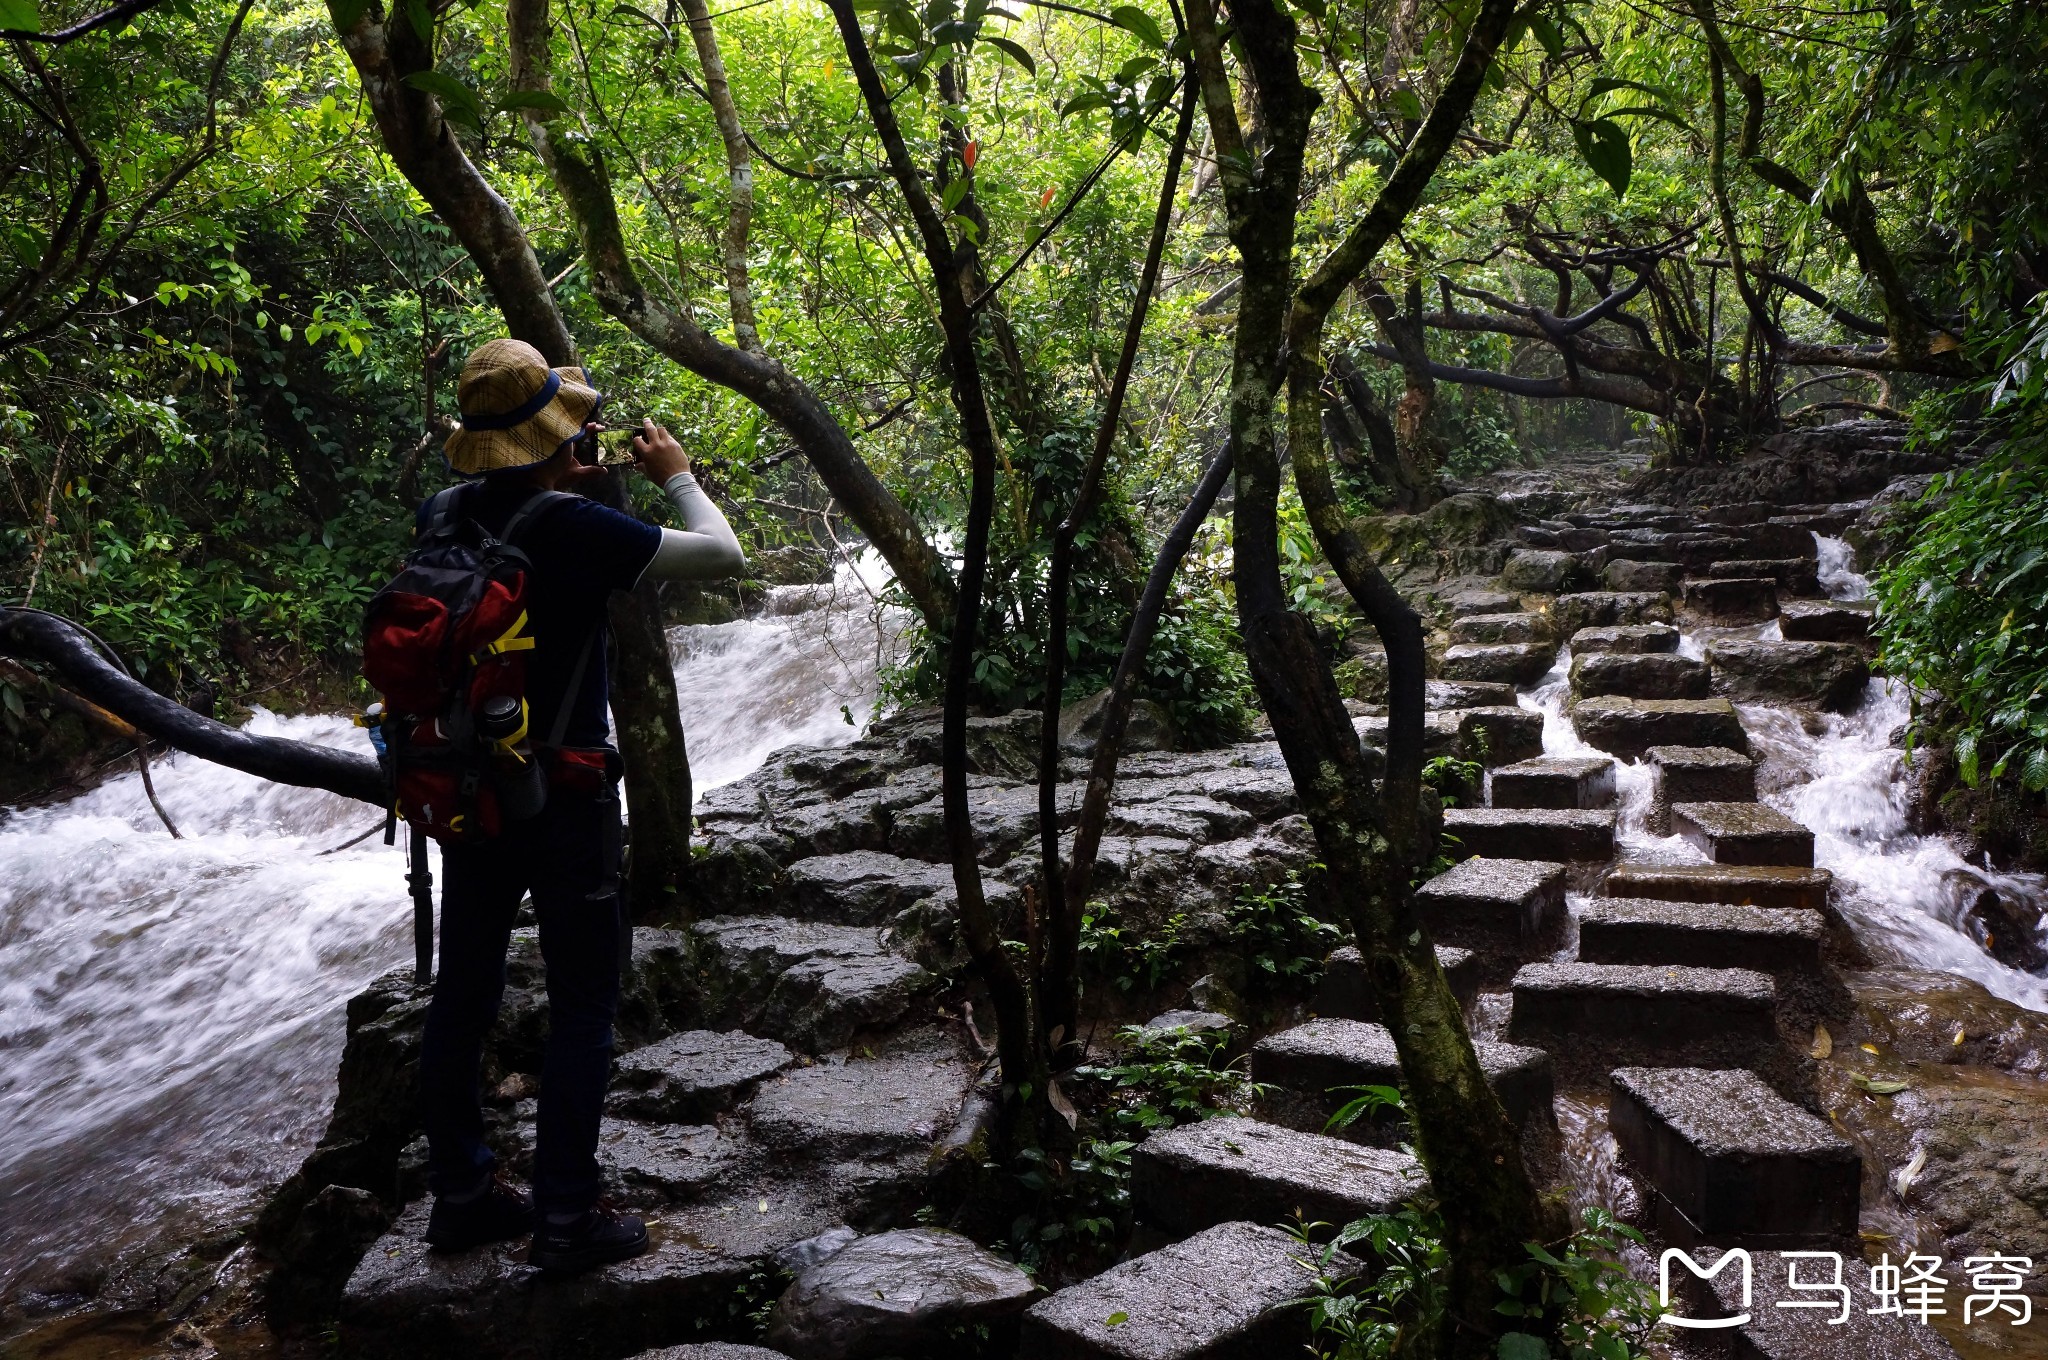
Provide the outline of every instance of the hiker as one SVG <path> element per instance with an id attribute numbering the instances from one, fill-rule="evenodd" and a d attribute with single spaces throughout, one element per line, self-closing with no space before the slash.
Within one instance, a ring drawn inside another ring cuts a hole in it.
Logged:
<path id="1" fill-rule="evenodd" d="M 534 499 L 538 491 L 574 492 L 609 474 L 577 458 L 578 442 L 596 438 L 601 397 L 582 368 L 551 369 L 533 346 L 502 338 L 471 354 L 458 381 L 461 427 L 446 440 L 446 461 L 470 483 L 442 493 L 487 533 L 506 538 L 529 559 L 526 697 L 548 791 L 540 812 L 490 840 L 445 842 L 439 971 L 427 1015 L 419 1070 L 434 1203 L 425 1239 L 436 1249 L 457 1250 L 534 1233 L 529 1261 L 543 1269 L 570 1272 L 637 1256 L 650 1245 L 644 1223 L 601 1204 L 596 1153 L 627 924 L 620 889 L 622 825 L 616 781 L 621 761 L 609 741 L 604 625 L 610 595 L 644 579 L 721 579 L 744 573 L 746 560 L 731 528 L 689 472 L 689 457 L 667 430 L 646 420 L 630 442 L 635 466 L 662 489 L 686 528 L 658 528 L 578 495 Z M 485 1137 L 479 1097 L 481 1050 L 502 996 L 509 935 L 523 896 L 531 893 L 546 975 L 550 1028 L 541 1075 L 532 1199 L 499 1175 Z M 421 508 L 420 525 L 448 505 L 437 497 Z"/>

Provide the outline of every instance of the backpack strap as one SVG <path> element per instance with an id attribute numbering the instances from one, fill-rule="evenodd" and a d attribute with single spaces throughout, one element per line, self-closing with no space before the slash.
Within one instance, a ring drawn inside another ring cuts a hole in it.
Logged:
<path id="1" fill-rule="evenodd" d="M 587 634 L 564 690 L 563 699 L 545 744 L 557 749 L 562 746 L 576 703 L 580 696 L 590 659 L 605 625 L 601 618 Z"/>
<path id="2" fill-rule="evenodd" d="M 575 499 L 568 493 L 549 490 L 537 490 L 516 508 L 506 522 L 503 533 L 499 536 L 502 541 L 517 548 L 520 534 L 544 511 L 561 502 Z"/>
<path id="3" fill-rule="evenodd" d="M 456 517 L 466 493 L 470 488 L 469 484 L 458 484 L 439 491 L 426 502 L 420 535 L 424 537 L 442 529 Z"/>

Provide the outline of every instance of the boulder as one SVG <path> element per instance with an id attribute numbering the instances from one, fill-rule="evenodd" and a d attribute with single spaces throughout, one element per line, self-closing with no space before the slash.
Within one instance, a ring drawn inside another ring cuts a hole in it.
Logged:
<path id="1" fill-rule="evenodd" d="M 1131 702 L 1121 746 L 1122 752 L 1171 751 L 1178 745 L 1177 735 L 1170 716 L 1163 706 L 1151 700 L 1139 698 Z M 1059 739 L 1063 752 L 1076 755 L 1092 755 L 1101 729 L 1103 714 L 1111 691 L 1107 688 L 1062 709 L 1059 722 Z"/>
<path id="2" fill-rule="evenodd" d="M 1568 586 L 1579 566 L 1577 556 L 1570 552 L 1553 549 L 1518 548 L 1511 553 L 1501 572 L 1501 581 L 1507 589 L 1535 594 L 1559 594 Z"/>
<path id="3" fill-rule="evenodd" d="M 1538 614 L 1520 612 L 1485 615 L 1474 615 L 1454 619 L 1449 630 L 1453 643 L 1496 644 L 1536 643 L 1546 640 L 1549 620 Z"/>
<path id="4" fill-rule="evenodd" d="M 1628 760 L 1639 759 L 1649 747 L 1660 745 L 1721 746 L 1744 753 L 1748 748 L 1748 737 L 1731 703 L 1724 698 L 1689 700 L 1654 700 L 1612 696 L 1602 696 L 1579 701 L 1570 712 L 1573 728 L 1582 740 L 1599 749 Z"/>
<path id="5" fill-rule="evenodd" d="M 944 1357 L 959 1354 L 959 1333 L 971 1328 L 1014 1326 L 1015 1319 L 1041 1292 L 1027 1271 L 956 1233 L 929 1227 L 892 1231 L 859 1239 L 801 1273 L 774 1306 L 766 1340 L 795 1360 L 880 1360 L 884 1357 Z"/>
<path id="6" fill-rule="evenodd" d="M 1425 685 L 1425 708 L 1432 711 L 1489 707 L 1516 707 L 1516 693 L 1514 685 L 1498 682 L 1443 680 L 1426 680 Z"/>
<path id="7" fill-rule="evenodd" d="M 1775 617 L 1778 609 L 1776 581 L 1768 577 L 1712 578 L 1690 580 L 1684 585 L 1683 602 L 1688 610 L 1721 621 L 1761 621 Z"/>
<path id="8" fill-rule="evenodd" d="M 935 980 L 914 962 L 887 949 L 874 929 L 788 920 L 776 917 L 712 917 L 692 926 L 706 989 L 706 1019 L 713 1024 L 736 1026 L 815 1053 L 845 1045 L 859 1029 L 889 1026 L 906 1014 L 914 997 Z"/>
<path id="9" fill-rule="evenodd" d="M 798 915 L 807 920 L 859 926 L 883 925 L 912 903 L 930 896 L 951 884 L 952 876 L 948 866 L 907 859 L 871 849 L 800 859 L 788 867 L 788 876 Z"/>
<path id="10" fill-rule="evenodd" d="M 1862 649 L 1846 642 L 1719 641 L 1708 646 L 1707 655 L 1716 691 L 1738 701 L 1812 704 L 1829 711 L 1847 711 L 1861 704 L 1871 675 Z"/>

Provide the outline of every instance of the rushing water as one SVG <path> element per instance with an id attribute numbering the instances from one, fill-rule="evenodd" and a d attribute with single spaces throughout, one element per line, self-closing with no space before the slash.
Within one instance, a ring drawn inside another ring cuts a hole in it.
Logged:
<path id="1" fill-rule="evenodd" d="M 402 857 L 375 838 L 334 851 L 376 821 L 372 809 L 335 795 L 267 783 L 193 758 L 157 761 L 154 782 L 185 839 L 170 838 L 131 773 L 59 806 L 15 811 L 0 824 L 0 1295 L 89 1292 L 107 1260 L 230 1224 L 296 1165 L 317 1138 L 332 1099 L 345 999 L 411 955 Z M 671 632 L 682 709 L 699 792 L 744 777 L 778 746 L 848 741 L 867 725 L 876 701 L 878 664 L 892 654 L 893 621 L 869 594 L 874 582 L 844 568 L 832 584 L 773 591 L 760 618 Z M 334 746 L 363 741 L 345 718 L 258 715 L 250 730 Z"/>

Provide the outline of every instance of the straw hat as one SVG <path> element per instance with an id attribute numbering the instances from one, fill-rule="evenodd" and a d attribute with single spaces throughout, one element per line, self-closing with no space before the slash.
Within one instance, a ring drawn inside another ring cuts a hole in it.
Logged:
<path id="1" fill-rule="evenodd" d="M 446 441 L 444 456 L 458 474 L 474 475 L 535 465 L 553 456 L 564 443 L 580 435 L 584 424 L 593 419 L 602 399 L 581 367 L 550 369 L 541 353 L 526 342 L 498 338 L 471 352 L 457 382 L 461 425 Z"/>

